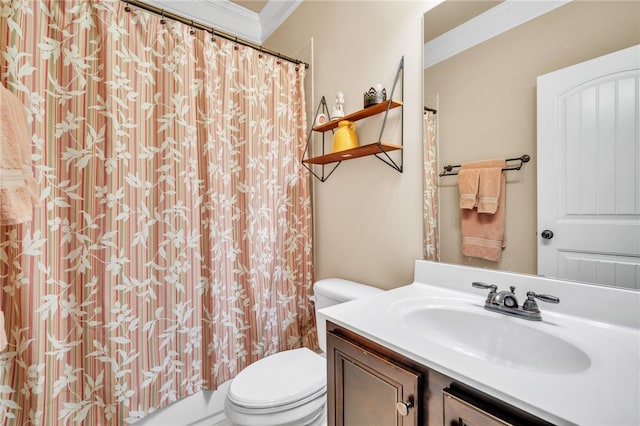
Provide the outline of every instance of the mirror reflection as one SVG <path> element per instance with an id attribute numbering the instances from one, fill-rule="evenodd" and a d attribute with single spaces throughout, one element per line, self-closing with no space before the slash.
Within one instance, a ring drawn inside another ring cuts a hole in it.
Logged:
<path id="1" fill-rule="evenodd" d="M 624 140 L 618 136 L 638 126 L 638 75 L 629 75 L 613 83 L 596 76 L 589 87 L 576 83 L 569 93 L 544 95 L 539 92 L 553 83 L 553 75 L 564 73 L 567 67 L 592 61 L 640 44 L 639 22 L 640 2 L 546 2 L 542 8 L 540 2 L 458 1 L 448 0 L 424 14 L 424 105 L 438 113 L 425 111 L 425 127 L 430 129 L 437 150 L 436 173 L 443 173 L 443 166 L 484 160 L 516 158 L 526 154 L 532 159 L 518 171 L 504 171 L 504 246 L 497 261 L 465 255 L 462 248 L 464 209 L 460 208 L 459 175 L 436 177 L 437 214 L 428 208 L 433 203 L 425 198 L 425 255 L 444 262 L 640 289 L 640 197 L 635 177 L 640 175 L 639 143 L 637 131 Z M 546 137 L 539 143 L 542 118 L 555 124 L 553 96 L 562 98 L 567 112 L 578 117 L 564 122 L 554 131 L 566 134 L 572 130 L 579 136 L 558 141 Z M 621 219 L 623 226 L 612 231 L 595 227 L 594 222 L 603 212 L 606 220 Z M 437 246 L 430 243 L 429 234 L 433 227 L 433 217 L 437 217 Z M 559 227 L 570 218 L 577 225 L 587 225 L 578 231 Z M 578 248 L 564 248 L 565 241 L 572 232 Z M 556 211 L 562 214 L 561 220 L 549 221 L 545 212 Z M 592 243 L 612 239 L 605 248 L 593 248 Z M 425 177 L 432 169 L 425 149 Z M 594 119 L 606 120 L 607 114 L 614 118 L 606 125 Z M 558 155 L 559 142 L 570 144 Z M 428 254 L 427 247 L 437 247 L 437 253 Z M 632 110 L 623 110 L 624 98 Z M 575 82 L 585 81 L 585 76 L 576 76 Z M 609 135 L 601 129 L 611 128 Z M 425 129 L 425 146 L 429 138 Z M 513 20 L 526 15 L 530 18 Z"/>

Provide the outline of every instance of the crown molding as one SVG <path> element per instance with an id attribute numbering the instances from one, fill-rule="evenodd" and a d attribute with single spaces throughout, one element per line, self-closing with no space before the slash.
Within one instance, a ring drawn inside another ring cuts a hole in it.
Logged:
<path id="1" fill-rule="evenodd" d="M 233 3 L 227 0 L 144 0 L 145 2 L 154 6 L 171 12 L 193 20 L 199 23 L 248 41 L 255 43 L 260 44 L 261 40 L 261 25 L 257 14 Z"/>
<path id="2" fill-rule="evenodd" d="M 504 2 L 432 40 L 423 46 L 423 68 L 428 68 L 453 56 L 535 18 L 566 4 L 572 0 L 539 0 L 535 1 L 505 0 Z"/>
<path id="3" fill-rule="evenodd" d="M 300 4 L 303 0 L 270 0 L 259 14 L 249 10 L 227 0 L 143 0 L 147 3 L 161 9 L 192 19 L 196 22 L 256 44 L 261 45 L 287 18 Z"/>
<path id="4" fill-rule="evenodd" d="M 263 42 L 269 38 L 273 33 L 293 12 L 302 2 L 304 0 L 292 0 L 282 1 L 270 0 L 264 7 L 259 16 L 262 31 L 261 34 L 261 42 Z"/>

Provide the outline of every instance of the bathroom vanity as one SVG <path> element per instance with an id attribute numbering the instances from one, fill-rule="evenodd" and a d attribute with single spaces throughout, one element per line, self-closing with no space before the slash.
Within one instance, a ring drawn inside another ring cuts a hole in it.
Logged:
<path id="1" fill-rule="evenodd" d="M 328 407 L 329 425 L 439 425 L 633 425 L 640 425 L 640 293 L 636 291 L 595 286 L 558 280 L 417 260 L 414 283 L 374 296 L 323 309 L 321 313 L 327 320 Z M 561 301 L 557 305 L 539 303 L 543 321 L 528 321 L 483 309 L 487 293 L 472 287 L 474 280 L 494 284 L 503 290 L 515 285 L 515 295 L 521 304 L 527 291 L 557 296 Z"/>
<path id="2" fill-rule="evenodd" d="M 515 425 L 521 426 L 552 425 L 550 423 L 531 415 L 416 362 L 346 329 L 330 322 L 327 326 L 328 390 L 328 400 L 329 424 L 339 426 L 377 425 L 392 426 L 426 425 L 430 426 L 455 425 L 482 426 Z"/>

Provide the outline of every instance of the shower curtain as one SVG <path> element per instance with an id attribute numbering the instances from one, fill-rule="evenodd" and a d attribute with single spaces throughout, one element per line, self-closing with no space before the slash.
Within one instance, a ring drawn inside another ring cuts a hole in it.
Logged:
<path id="1" fill-rule="evenodd" d="M 0 422 L 11 425 L 115 425 L 131 423 L 157 408 L 205 388 L 213 389 L 259 358 L 286 349 L 315 345 L 312 304 L 311 209 L 308 178 L 299 162 L 305 142 L 304 67 L 289 63 L 202 31 L 131 8 L 117 0 L 1 1 L 0 6 L 0 77 L 5 86 L 21 99 L 31 124 L 33 170 L 41 190 L 41 205 L 30 224 L 0 227 L 0 307 L 5 314 L 9 348 L 0 354 Z"/>
<path id="2" fill-rule="evenodd" d="M 436 126 L 437 122 L 435 113 L 431 111 L 425 111 L 423 121 L 423 165 L 424 169 L 423 182 L 423 212 L 424 216 L 423 227 L 423 259 L 428 260 L 439 261 L 439 242 L 438 219 L 437 158 L 437 130 Z"/>

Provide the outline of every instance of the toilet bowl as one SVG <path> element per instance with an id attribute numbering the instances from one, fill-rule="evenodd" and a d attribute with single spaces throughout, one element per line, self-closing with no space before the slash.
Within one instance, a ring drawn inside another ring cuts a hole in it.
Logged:
<path id="1" fill-rule="evenodd" d="M 326 361 L 323 355 L 312 351 L 306 347 L 280 352 L 262 359 L 250 365 L 241 371 L 231 383 L 224 407 L 227 419 L 235 425 L 250 426 L 326 426 Z M 319 309 L 381 292 L 382 290 L 350 281 L 339 279 L 326 279 L 314 283 L 314 295 L 319 344 L 323 354 L 326 350 L 326 326 L 324 318 L 317 313 Z"/>

